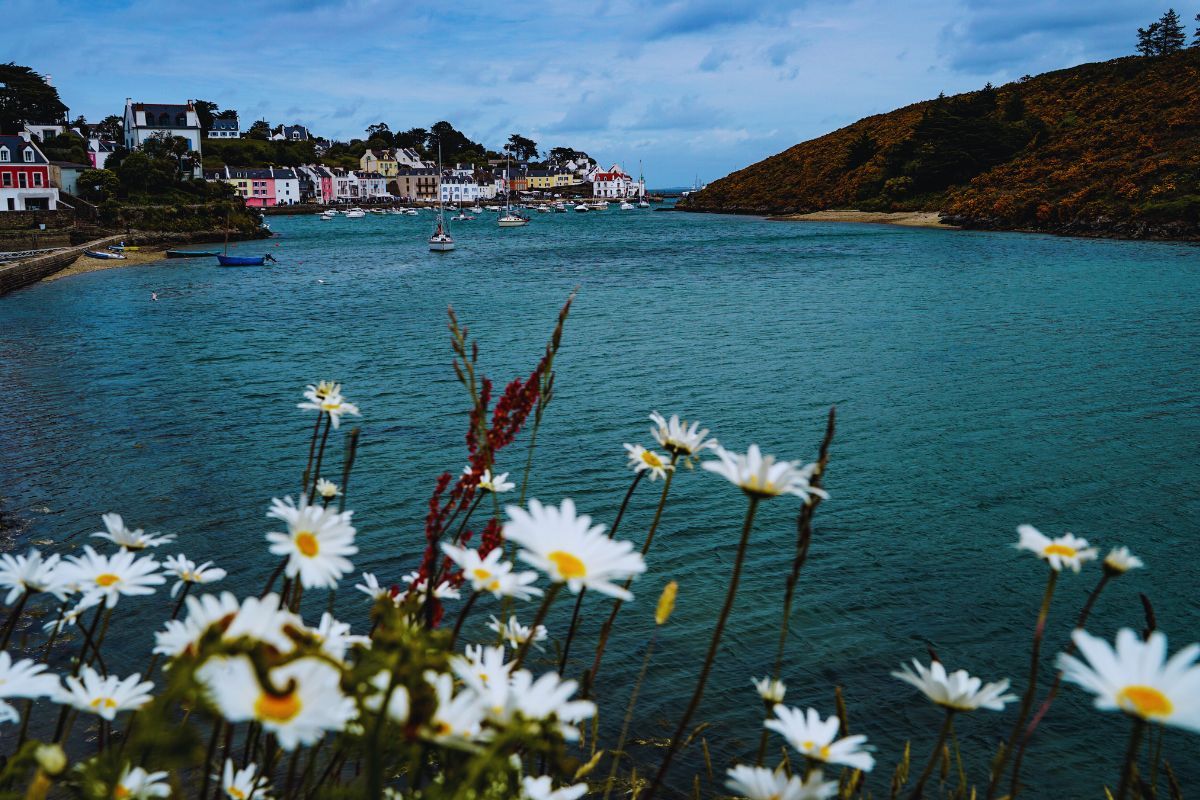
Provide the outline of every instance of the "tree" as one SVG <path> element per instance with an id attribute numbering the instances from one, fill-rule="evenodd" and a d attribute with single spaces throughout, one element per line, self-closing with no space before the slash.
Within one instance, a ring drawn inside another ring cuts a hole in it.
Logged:
<path id="1" fill-rule="evenodd" d="M 854 169 L 870 161 L 878 150 L 878 144 L 868 131 L 864 130 L 850 144 L 847 149 L 845 164 L 847 170 Z"/>
<path id="2" fill-rule="evenodd" d="M 85 140 L 73 133 L 64 133 L 50 137 L 42 143 L 42 149 L 48 160 L 78 163 L 88 163 L 87 149 Z"/>
<path id="3" fill-rule="evenodd" d="M 538 150 L 536 142 L 515 132 L 509 138 L 505 146 L 505 151 L 510 153 L 518 160 L 535 160 L 538 155 Z"/>
<path id="4" fill-rule="evenodd" d="M 368 126 L 365 131 L 368 140 L 379 139 L 385 142 L 384 147 L 390 147 L 394 145 L 394 139 L 388 125 L 384 122 L 381 122 Z"/>
<path id="5" fill-rule="evenodd" d="M 216 119 L 227 120 L 236 120 L 238 117 L 238 112 L 234 109 L 225 109 L 216 114 Z"/>
<path id="6" fill-rule="evenodd" d="M 1182 50 L 1186 44 L 1186 33 L 1178 15 L 1172 7 L 1159 20 L 1159 28 L 1157 36 L 1158 55 L 1167 55 Z"/>
<path id="7" fill-rule="evenodd" d="M 89 169 L 81 172 L 77 181 L 77 190 L 80 197 L 94 203 L 103 202 L 115 196 L 120 186 L 120 182 L 116 173 L 107 169 Z"/>
<path id="8" fill-rule="evenodd" d="M 95 127 L 97 133 L 113 141 L 123 141 L 123 117 L 114 114 L 104 117 Z"/>
<path id="9" fill-rule="evenodd" d="M 405 131 L 395 133 L 393 138 L 394 142 L 394 146 L 402 148 L 413 149 L 423 154 L 426 143 L 429 139 L 430 133 L 427 129 L 421 128 L 412 128 Z"/>
<path id="10" fill-rule="evenodd" d="M 202 100 L 196 100 L 192 102 L 198 115 L 202 132 L 206 134 L 211 130 L 213 121 L 220 110 L 218 104 L 210 101 Z"/>
<path id="11" fill-rule="evenodd" d="M 1193 41 L 1191 46 L 1194 48 L 1200 47 L 1200 26 L 1198 26 L 1195 31 Z M 1200 22 L 1200 13 L 1198 13 L 1195 18 L 1197 22 Z"/>
<path id="12" fill-rule="evenodd" d="M 1148 57 L 1158 55 L 1158 46 L 1157 42 L 1160 23 L 1156 22 L 1151 24 L 1148 28 L 1138 28 L 1137 33 L 1138 41 L 1136 49 L 1139 55 Z"/>
<path id="13" fill-rule="evenodd" d="M 56 89 L 46 82 L 45 78 L 28 67 L 15 65 L 11 63 L 0 64 L 0 133 L 17 133 L 25 121 L 49 123 L 66 121 L 67 107 L 62 102 Z"/>
<path id="14" fill-rule="evenodd" d="M 257 120 L 251 125 L 244 137 L 248 139 L 270 140 L 270 128 L 268 123 L 264 120 Z"/>

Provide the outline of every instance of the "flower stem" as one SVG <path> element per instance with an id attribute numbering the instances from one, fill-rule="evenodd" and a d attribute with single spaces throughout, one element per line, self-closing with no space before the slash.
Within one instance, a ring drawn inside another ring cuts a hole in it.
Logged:
<path id="1" fill-rule="evenodd" d="M 30 590 L 25 590 L 21 596 L 6 622 L 2 639 L 0 639 L 0 650 L 5 649 L 9 642 L 10 638 L 23 611 L 30 595 Z"/>
<path id="2" fill-rule="evenodd" d="M 202 765 L 202 770 L 203 774 L 201 791 L 198 796 L 199 800 L 207 800 L 207 794 L 212 771 L 213 760 L 223 724 L 223 720 L 219 717 L 213 721 L 213 728 L 204 761 Z"/>
<path id="3" fill-rule="evenodd" d="M 1123 800 L 1127 798 L 1137 760 L 1137 756 L 1141 741 L 1146 725 L 1145 721 L 1139 717 L 1134 717 L 1132 729 L 1116 796 L 1116 800 Z"/>
<path id="4" fill-rule="evenodd" d="M 452 651 L 465 620 L 472 609 L 480 593 L 474 590 L 460 611 L 452 632 L 451 638 L 446 649 Z"/>
<path id="5" fill-rule="evenodd" d="M 944 747 L 948 735 L 953 723 L 954 710 L 948 708 L 939 735 L 928 762 L 909 796 L 909 800 L 920 800 L 923 794 L 925 786 Z"/>
<path id="6" fill-rule="evenodd" d="M 562 588 L 563 583 L 553 583 L 546 592 L 542 603 L 530 627 L 530 633 L 519 649 L 515 657 L 513 667 L 514 671 L 520 669 L 524 659 L 535 637 L 538 626 L 542 624 L 550 606 Z"/>
<path id="7" fill-rule="evenodd" d="M 590 696 L 610 634 L 623 603 L 619 597 L 613 600 L 612 609 L 600 632 L 592 667 L 582 680 L 581 697 L 585 699 Z M 672 457 L 671 463 L 672 469 L 668 470 L 654 517 L 641 551 L 643 557 L 647 554 L 662 516 L 668 494 L 672 483 L 679 454 L 675 452 Z M 632 576 L 626 580 L 623 588 L 627 591 L 633 580 Z"/>
<path id="8" fill-rule="evenodd" d="M 1009 796 L 1015 799 L 1020 789 L 1020 773 L 1026 749 L 1036 729 L 1054 701 L 1061 686 L 1063 672 L 1058 670 L 1047 696 L 1030 721 L 1021 739 L 1014 761 Z M 1084 629 L 1096 601 L 1111 578 L 1110 574 L 1105 571 L 1085 602 L 1075 627 L 1080 630 Z M 1073 638 L 1062 652 L 1069 657 L 1077 651 Z"/>
<path id="9" fill-rule="evenodd" d="M 307 464 L 303 475 L 301 491 L 304 492 L 308 485 L 312 466 L 320 424 L 324 415 L 324 411 L 319 411 L 314 426 L 310 442 L 310 447 Z"/>
<path id="10" fill-rule="evenodd" d="M 189 593 L 192 583 L 190 582 L 186 582 L 183 587 L 181 594 L 174 608 L 170 620 L 176 620 L 183 605 L 185 600 Z"/>
<path id="11" fill-rule="evenodd" d="M 572 642 L 576 632 L 581 610 L 582 603 L 587 587 L 583 587 L 578 594 L 570 625 L 560 658 L 558 669 L 560 675 L 564 674 Z M 622 520 L 633 493 L 642 478 L 646 473 L 642 471 L 636 473 L 634 478 L 625 495 L 608 535 L 610 539 L 614 538 Z"/>
<path id="12" fill-rule="evenodd" d="M 688 706 L 677 727 L 669 745 L 667 752 L 653 781 L 643 800 L 651 800 L 663 783 L 675 754 L 681 745 L 691 719 L 702 698 L 707 680 L 718 651 L 724 628 L 734 603 L 754 518 L 761 498 L 755 495 L 749 495 L 749 502 L 733 569 L 725 601 L 716 624 L 699 678 Z"/>
<path id="13" fill-rule="evenodd" d="M 276 568 L 271 574 L 267 582 L 259 596 L 260 599 L 266 596 L 271 590 L 275 582 L 283 572 L 289 561 L 289 557 L 285 556 Z"/>
<path id="14" fill-rule="evenodd" d="M 987 800 L 993 800 L 1006 767 L 1008 760 L 1014 749 L 1030 710 L 1035 695 L 1039 665 L 1040 646 L 1044 637 L 1046 620 L 1059 573 L 1057 570 L 1051 569 L 1036 623 L 1031 650 L 1030 667 L 1028 685 L 1023 696 L 1017 720 L 991 775 L 988 788 Z"/>
<path id="15" fill-rule="evenodd" d="M 612 766 L 606 782 L 603 800 L 608 800 L 618 771 L 620 757 L 624 748 L 639 692 L 645 677 L 657 639 L 657 625 L 655 631 L 647 647 L 639 674 L 635 682 L 628 704 L 621 731 L 617 745 L 612 754 Z"/>
<path id="16" fill-rule="evenodd" d="M 332 415 L 329 415 L 326 420 L 319 448 L 317 452 L 316 463 L 315 467 L 312 473 L 312 481 L 310 490 L 307 492 L 307 496 L 311 497 L 315 496 L 316 490 L 316 484 L 320 477 L 324 453 L 331 426 Z"/>

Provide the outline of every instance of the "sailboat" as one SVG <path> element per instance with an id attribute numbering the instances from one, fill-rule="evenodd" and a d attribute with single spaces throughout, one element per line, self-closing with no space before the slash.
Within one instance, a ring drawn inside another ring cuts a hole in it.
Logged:
<path id="1" fill-rule="evenodd" d="M 636 206 L 640 209 L 650 208 L 650 205 L 645 196 L 645 182 L 641 159 L 639 161 L 639 184 L 640 186 L 639 201 Z"/>
<path id="2" fill-rule="evenodd" d="M 444 206 L 443 195 L 439 189 L 439 200 L 437 222 L 436 228 L 433 234 L 429 239 L 429 249 L 434 252 L 448 252 L 454 250 L 455 244 L 450 234 L 444 218 Z M 439 140 L 438 161 L 438 170 L 440 176 L 442 167 L 440 142 Z"/>
<path id="3" fill-rule="evenodd" d="M 501 227 L 520 227 L 528 224 L 530 219 L 512 211 L 510 203 L 511 193 L 511 185 L 510 164 L 506 159 L 506 194 L 505 213 L 499 219 L 497 224 Z"/>

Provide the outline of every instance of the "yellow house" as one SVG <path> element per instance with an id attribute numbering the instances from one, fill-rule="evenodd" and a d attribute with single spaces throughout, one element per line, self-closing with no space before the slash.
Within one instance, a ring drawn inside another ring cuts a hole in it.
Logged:
<path id="1" fill-rule="evenodd" d="M 382 150 L 377 154 L 368 148 L 360 159 L 360 167 L 362 171 L 378 173 L 386 178 L 395 177 L 399 171 L 399 164 L 391 150 L 386 149 Z"/>
<path id="2" fill-rule="evenodd" d="M 554 188 L 556 185 L 556 177 L 553 171 L 545 169 L 532 169 L 528 171 L 526 185 L 529 190 L 545 190 Z"/>
<path id="3" fill-rule="evenodd" d="M 582 179 L 569 170 L 562 169 L 555 172 L 555 181 L 554 186 L 558 187 L 575 185 L 582 183 Z"/>

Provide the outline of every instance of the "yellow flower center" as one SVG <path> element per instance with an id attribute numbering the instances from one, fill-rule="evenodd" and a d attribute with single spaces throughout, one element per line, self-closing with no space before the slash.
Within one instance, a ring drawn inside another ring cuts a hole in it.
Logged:
<path id="1" fill-rule="evenodd" d="M 646 449 L 641 455 L 643 462 L 653 468 L 658 469 L 664 468 L 664 464 L 660 458 L 653 452 Z"/>
<path id="2" fill-rule="evenodd" d="M 301 531 L 295 535 L 295 543 L 298 550 L 305 556 L 311 558 L 316 556 L 319 552 L 319 543 L 317 538 L 311 531 Z"/>
<path id="3" fill-rule="evenodd" d="M 231 785 L 231 786 L 226 787 L 227 794 L 236 800 L 245 800 L 246 794 L 236 786 Z"/>
<path id="4" fill-rule="evenodd" d="M 573 554 L 562 551 L 553 551 L 547 555 L 547 559 L 553 563 L 562 577 L 568 580 L 586 577 L 587 571 L 583 562 Z"/>
<path id="5" fill-rule="evenodd" d="M 1053 543 L 1045 547 L 1044 552 L 1045 556 L 1057 555 L 1069 558 L 1077 556 L 1077 550 L 1069 546 L 1057 543 Z"/>
<path id="6" fill-rule="evenodd" d="M 118 784 L 114 789 L 114 798 L 121 800 L 131 797 L 132 792 L 122 784 Z"/>
<path id="7" fill-rule="evenodd" d="M 121 580 L 118 575 L 110 573 L 99 574 L 95 579 L 95 582 L 102 587 L 107 587 L 119 582 Z"/>
<path id="8" fill-rule="evenodd" d="M 760 476 L 755 474 L 750 476 L 742 485 L 743 490 L 750 493 L 769 496 L 779 495 L 779 490 L 773 482 L 761 480 Z"/>
<path id="9" fill-rule="evenodd" d="M 806 755 L 823 760 L 827 760 L 830 754 L 830 749 L 828 745 L 822 746 L 818 748 L 812 740 L 802 742 L 802 750 Z"/>
<path id="10" fill-rule="evenodd" d="M 489 571 L 480 567 L 478 567 L 473 569 L 473 574 L 475 578 L 482 581 L 492 577 L 492 573 Z"/>
<path id="11" fill-rule="evenodd" d="M 1118 694 L 1117 699 L 1118 705 L 1124 710 L 1132 712 L 1144 718 L 1169 716 L 1173 710 L 1173 706 L 1169 699 L 1159 690 L 1153 687 L 1137 685 L 1124 687 Z"/>
<path id="12" fill-rule="evenodd" d="M 436 722 L 435 731 L 436 735 L 441 736 L 449 736 L 453 731 L 453 727 L 443 720 L 439 720 Z"/>
<path id="13" fill-rule="evenodd" d="M 482 683 L 486 685 L 488 682 L 488 674 L 485 672 L 480 672 L 478 675 Z"/>
<path id="14" fill-rule="evenodd" d="M 325 401 L 321 404 L 323 410 L 331 412 L 332 411 L 339 409 L 341 405 L 340 401 L 336 402 Z"/>
<path id="15" fill-rule="evenodd" d="M 102 697 L 104 696 L 95 698 L 90 704 L 90 707 L 95 710 L 116 708 L 118 705 L 116 701 L 110 697 Z"/>
<path id="16" fill-rule="evenodd" d="M 296 692 L 292 692 L 281 696 L 276 696 L 263 692 L 255 703 L 255 713 L 260 720 L 281 723 L 286 723 L 299 714 L 302 706 Z"/>
<path id="17" fill-rule="evenodd" d="M 500 587 L 500 581 L 493 579 L 486 586 L 487 590 L 492 591 L 497 591 Z"/>

